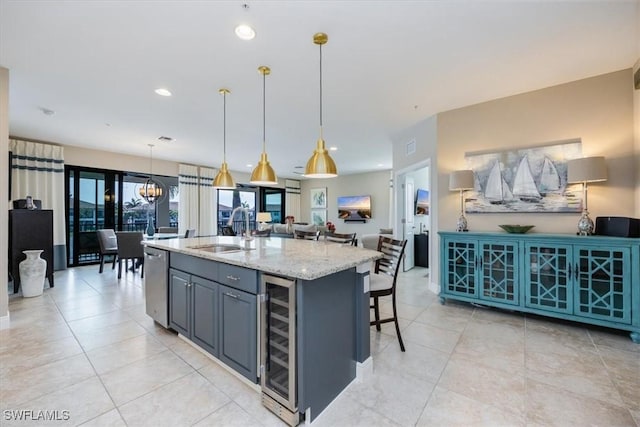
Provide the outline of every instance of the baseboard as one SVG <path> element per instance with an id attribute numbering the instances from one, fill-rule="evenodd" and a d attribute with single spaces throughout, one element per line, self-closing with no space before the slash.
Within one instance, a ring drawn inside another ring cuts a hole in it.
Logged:
<path id="1" fill-rule="evenodd" d="M 373 359 L 370 355 L 364 362 L 357 362 L 356 367 L 356 381 L 361 382 L 373 374 Z"/>
<path id="2" fill-rule="evenodd" d="M 10 325 L 10 314 L 8 311 L 6 316 L 0 317 L 0 330 L 9 329 Z"/>
<path id="3" fill-rule="evenodd" d="M 428 290 L 436 294 L 437 295 L 439 295 L 440 291 L 440 286 L 436 283 L 434 283 L 430 281 L 428 285 Z"/>

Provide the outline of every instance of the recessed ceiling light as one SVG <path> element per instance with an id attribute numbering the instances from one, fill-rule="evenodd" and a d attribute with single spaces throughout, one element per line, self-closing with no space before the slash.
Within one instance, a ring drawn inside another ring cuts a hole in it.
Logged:
<path id="1" fill-rule="evenodd" d="M 169 142 L 174 141 L 174 138 L 173 138 L 166 136 L 161 136 L 157 138 L 159 139 L 158 140 L 165 142 Z"/>
<path id="2" fill-rule="evenodd" d="M 332 146 L 328 149 L 331 151 L 336 151 L 339 149 L 335 146 Z"/>
<path id="3" fill-rule="evenodd" d="M 250 168 L 254 165 L 251 164 L 246 164 L 246 167 Z"/>
<path id="4" fill-rule="evenodd" d="M 163 88 L 159 88 L 155 90 L 155 93 L 161 96 L 163 96 L 167 97 L 172 96 L 172 93 L 167 89 Z"/>
<path id="5" fill-rule="evenodd" d="M 55 111 L 47 108 L 42 107 L 42 108 L 39 109 L 43 112 L 42 113 L 48 116 L 51 116 L 55 114 Z"/>
<path id="6" fill-rule="evenodd" d="M 380 163 L 376 166 L 381 167 L 385 166 L 381 163 Z"/>
<path id="7" fill-rule="evenodd" d="M 254 36 L 256 35 L 255 31 L 251 26 L 244 24 L 239 24 L 235 29 L 235 33 L 237 37 L 243 40 L 251 40 L 256 37 Z"/>

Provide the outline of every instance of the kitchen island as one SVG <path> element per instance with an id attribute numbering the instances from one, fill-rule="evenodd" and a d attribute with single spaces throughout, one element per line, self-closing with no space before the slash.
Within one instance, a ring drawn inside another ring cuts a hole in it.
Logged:
<path id="1" fill-rule="evenodd" d="M 310 422 L 347 386 L 356 378 L 359 368 L 370 362 L 369 335 L 369 301 L 368 276 L 371 262 L 382 256 L 379 252 L 330 242 L 258 237 L 248 242 L 238 237 L 221 236 L 144 242 L 144 245 L 168 252 L 167 282 L 167 308 L 169 327 L 254 383 L 261 383 L 263 404 L 293 426 L 302 418 Z M 146 292 L 162 284 L 146 281 Z"/>

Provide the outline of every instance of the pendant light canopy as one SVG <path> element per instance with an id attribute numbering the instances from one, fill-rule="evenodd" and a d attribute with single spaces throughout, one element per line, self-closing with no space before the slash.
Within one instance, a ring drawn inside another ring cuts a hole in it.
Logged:
<path id="1" fill-rule="evenodd" d="M 213 181 L 213 187 L 221 189 L 235 189 L 236 185 L 231 175 L 228 170 L 228 166 L 226 160 L 226 95 L 230 93 L 229 89 L 222 88 L 218 90 L 223 97 L 223 162 L 219 171 Z"/>
<path id="2" fill-rule="evenodd" d="M 158 183 L 153 180 L 153 165 L 152 150 L 155 144 L 147 144 L 150 148 L 150 178 L 146 180 L 142 187 L 140 187 L 139 191 L 139 195 L 146 201 L 150 204 L 162 200 L 164 193 L 162 186 Z"/>
<path id="3" fill-rule="evenodd" d="M 322 45 L 326 44 L 328 40 L 327 34 L 323 33 L 316 33 L 313 38 L 313 43 L 319 46 L 320 54 L 320 86 L 320 136 L 313 154 L 306 164 L 305 172 L 304 176 L 311 178 L 330 178 L 338 176 L 335 163 L 326 149 L 322 131 L 323 122 L 322 121 Z"/>
<path id="4" fill-rule="evenodd" d="M 278 183 L 276 175 L 267 158 L 265 132 L 266 128 L 265 99 L 266 99 L 265 92 L 265 87 L 266 75 L 270 75 L 270 68 L 266 66 L 259 66 L 258 71 L 263 75 L 263 151 L 262 151 L 259 163 L 253 171 L 250 179 L 250 183 L 258 185 L 274 185 Z"/>

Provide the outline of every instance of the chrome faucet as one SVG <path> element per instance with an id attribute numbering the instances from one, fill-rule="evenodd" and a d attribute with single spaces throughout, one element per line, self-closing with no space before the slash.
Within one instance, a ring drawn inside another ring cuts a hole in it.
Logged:
<path id="1" fill-rule="evenodd" d="M 250 229 L 249 213 L 249 209 L 241 206 L 237 206 L 239 207 L 234 208 L 227 223 L 227 226 L 231 226 L 233 223 L 234 218 L 236 213 L 237 212 L 241 210 L 245 213 L 245 218 L 246 222 L 245 227 L 245 234 L 244 239 L 247 240 L 252 240 L 253 237 L 251 236 Z"/>

